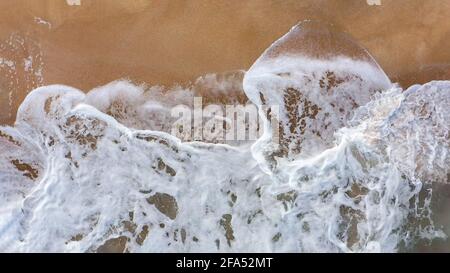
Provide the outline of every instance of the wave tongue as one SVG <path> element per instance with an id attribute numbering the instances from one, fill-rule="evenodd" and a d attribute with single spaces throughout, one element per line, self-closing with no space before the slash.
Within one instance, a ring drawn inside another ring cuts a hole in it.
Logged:
<path id="1" fill-rule="evenodd" d="M 367 103 L 375 93 L 389 88 L 391 84 L 388 78 L 368 52 L 345 34 L 338 31 L 329 26 L 310 21 L 306 21 L 295 26 L 285 35 L 270 46 L 252 66 L 244 77 L 244 90 L 252 102 L 265 109 L 265 117 L 268 122 L 267 127 L 279 127 L 279 147 L 273 147 L 269 143 L 272 139 L 273 130 L 266 130 L 266 135 L 260 142 L 261 149 L 269 150 L 264 157 L 272 156 L 294 158 L 298 156 L 307 157 L 316 155 L 325 149 L 332 147 L 334 139 L 333 135 L 336 130 L 346 125 L 356 108 Z M 279 114 L 267 109 L 279 107 Z"/>
<path id="2" fill-rule="evenodd" d="M 312 59 L 331 60 L 339 56 L 343 56 L 355 60 L 367 62 L 376 67 L 380 67 L 377 63 L 371 56 L 368 51 L 358 44 L 352 37 L 347 34 L 342 32 L 332 25 L 327 24 L 316 21 L 312 21 L 306 20 L 292 27 L 289 32 L 273 43 L 263 54 L 258 61 L 273 59 L 285 56 L 303 56 Z"/>

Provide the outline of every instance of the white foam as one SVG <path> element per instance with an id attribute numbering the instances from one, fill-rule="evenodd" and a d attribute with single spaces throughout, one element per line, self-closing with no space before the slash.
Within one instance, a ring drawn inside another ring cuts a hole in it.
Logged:
<path id="1" fill-rule="evenodd" d="M 265 155 L 267 142 L 272 136 L 268 132 L 254 145 L 235 146 L 197 142 L 183 142 L 166 132 L 149 130 L 153 126 L 146 116 L 148 112 L 160 113 L 180 102 L 188 103 L 196 91 L 192 89 L 135 86 L 128 82 L 118 81 L 91 91 L 86 95 L 74 88 L 58 85 L 42 87 L 31 92 L 20 106 L 15 127 L 0 127 L 0 251 L 86 252 L 107 250 L 141 252 L 393 252 L 413 247 L 418 238 L 430 240 L 446 235 L 434 225 L 430 204 L 432 196 L 426 185 L 448 182 L 449 147 L 448 143 L 450 82 L 432 82 L 422 86 L 414 86 L 404 92 L 386 82 L 381 71 L 370 63 L 344 58 L 320 60 L 284 56 L 269 65 L 255 65 L 243 82 L 249 97 L 258 104 L 259 96 L 251 89 L 265 90 L 269 102 L 286 103 L 276 91 L 293 84 L 309 90 L 310 99 L 334 115 L 334 110 L 326 107 L 334 100 L 338 101 L 347 93 L 362 106 L 356 109 L 345 100 L 341 104 L 350 115 L 344 119 L 334 116 L 329 119 L 336 122 L 308 155 L 277 156 L 275 167 Z M 312 93 L 315 87 L 300 79 L 299 74 L 318 75 L 331 67 L 338 78 L 342 70 L 361 77 L 355 82 L 349 81 L 333 89 L 341 95 L 327 96 Z M 310 119 L 310 129 L 323 127 L 322 119 Z M 387 85 L 389 89 L 371 94 L 372 87 L 377 87 Z M 292 75 L 285 77 L 276 74 L 287 70 Z M 361 87 L 368 92 L 355 91 Z"/>

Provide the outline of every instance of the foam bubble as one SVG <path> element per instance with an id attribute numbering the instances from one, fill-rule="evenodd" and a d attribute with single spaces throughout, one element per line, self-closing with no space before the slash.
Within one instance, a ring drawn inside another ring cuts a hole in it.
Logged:
<path id="1" fill-rule="evenodd" d="M 298 156 L 307 157 L 316 155 L 326 149 L 332 147 L 336 130 L 347 125 L 347 121 L 351 118 L 355 109 L 367 103 L 375 93 L 388 89 L 392 85 L 386 75 L 367 51 L 345 34 L 325 25 L 314 22 L 307 21 L 293 27 L 289 32 L 270 46 L 252 66 L 246 74 L 244 80 L 244 90 L 252 102 L 264 108 L 267 124 L 266 136 L 261 139 L 260 148 L 267 150 L 263 156 L 273 165 L 275 160 L 269 157 L 284 157 L 293 159 Z M 270 144 L 272 132 L 269 128 L 275 126 L 279 128 L 279 146 L 275 147 Z M 279 106 L 279 113 L 273 113 L 267 109 Z"/>

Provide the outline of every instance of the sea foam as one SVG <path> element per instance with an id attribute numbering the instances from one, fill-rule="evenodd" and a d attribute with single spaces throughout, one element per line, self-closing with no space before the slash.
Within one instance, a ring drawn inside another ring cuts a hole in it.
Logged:
<path id="1" fill-rule="evenodd" d="M 210 75 L 201 78 L 190 88 L 179 87 L 171 88 L 137 86 L 125 81 L 117 81 L 84 94 L 75 88 L 59 85 L 41 87 L 32 91 L 19 108 L 15 127 L 0 127 L 0 250 L 27 252 L 182 252 L 390 252 L 411 250 L 418 240 L 444 239 L 449 226 L 437 227 L 432 212 L 433 187 L 449 182 L 450 151 L 449 128 L 450 82 L 437 81 L 403 90 L 391 82 L 369 54 L 355 42 L 338 32 L 312 22 L 307 22 L 297 26 L 269 48 L 244 76 L 242 72 L 219 76 Z M 191 106 L 193 96 L 211 94 L 210 100 L 224 105 L 228 103 L 253 103 L 258 106 L 265 122 L 264 135 L 252 145 L 231 145 L 224 143 L 185 142 L 170 134 L 170 108 L 180 103 Z M 275 122 L 268 117 L 265 106 L 280 106 L 280 113 Z M 273 143 L 273 123 L 280 127 L 280 143 Z"/>

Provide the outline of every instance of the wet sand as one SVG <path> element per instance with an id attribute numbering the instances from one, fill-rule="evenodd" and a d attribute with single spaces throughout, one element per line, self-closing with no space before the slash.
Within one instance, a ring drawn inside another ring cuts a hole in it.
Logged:
<path id="1" fill-rule="evenodd" d="M 70 85 L 87 91 L 92 88 L 120 78 L 128 78 L 139 83 L 171 85 L 177 83 L 186 83 L 204 74 L 248 68 L 269 45 L 299 21 L 307 19 L 313 19 L 331 23 L 350 34 L 370 51 L 393 81 L 397 81 L 406 87 L 414 83 L 423 83 L 435 79 L 450 79 L 450 1 L 432 0 L 381 0 L 381 5 L 369 5 L 363 0 L 342 0 L 264 1 L 260 0 L 238 1 L 185 1 L 173 0 L 167 1 L 80 0 L 81 5 L 70 5 L 64 0 L 18 0 L 0 2 L 0 124 L 10 124 L 14 121 L 17 108 L 30 90 L 38 86 L 57 83 Z"/>

